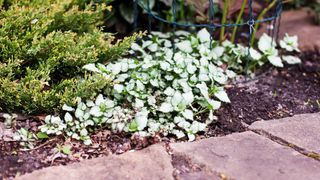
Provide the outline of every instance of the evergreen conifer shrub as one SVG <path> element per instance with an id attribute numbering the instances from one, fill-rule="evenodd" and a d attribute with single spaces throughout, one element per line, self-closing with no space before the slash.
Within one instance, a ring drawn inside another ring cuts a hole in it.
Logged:
<path id="1" fill-rule="evenodd" d="M 86 75 L 82 68 L 85 64 L 92 63 L 100 63 L 104 64 L 118 58 L 129 48 L 131 44 L 140 34 L 135 34 L 122 40 L 116 40 L 112 34 L 103 32 L 102 25 L 106 12 L 112 8 L 103 3 L 94 3 L 89 1 L 77 0 L 52 0 L 48 1 L 36 0 L 9 0 L 0 2 L 1 6 L 0 19 L 0 111 L 17 112 L 18 111 L 29 114 L 48 113 L 60 108 L 63 103 L 76 104 L 76 97 L 81 97 L 89 99 L 96 96 L 98 92 L 108 85 L 108 81 L 103 77 L 99 75 Z"/>

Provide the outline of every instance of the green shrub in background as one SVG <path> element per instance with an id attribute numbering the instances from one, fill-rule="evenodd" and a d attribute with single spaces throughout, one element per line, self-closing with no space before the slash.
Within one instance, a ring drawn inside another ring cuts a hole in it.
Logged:
<path id="1" fill-rule="evenodd" d="M 137 34 L 114 43 L 115 39 L 112 34 L 107 34 L 102 31 L 101 24 L 103 23 L 104 13 L 109 7 L 105 4 L 96 4 L 89 1 L 77 0 L 52 0 L 48 1 L 34 0 L 29 0 L 17 1 L 14 0 L 10 1 L 0 1 L 2 6 L 0 14 L 0 110 L 5 111 L 19 111 L 30 114 L 37 113 L 53 112 L 54 109 L 61 107 L 61 104 L 68 103 L 74 104 L 76 97 L 90 98 L 96 96 L 96 93 L 107 85 L 107 81 L 102 81 L 102 76 L 93 76 L 85 75 L 81 69 L 83 65 L 96 62 L 105 63 L 122 55 L 136 38 Z"/>

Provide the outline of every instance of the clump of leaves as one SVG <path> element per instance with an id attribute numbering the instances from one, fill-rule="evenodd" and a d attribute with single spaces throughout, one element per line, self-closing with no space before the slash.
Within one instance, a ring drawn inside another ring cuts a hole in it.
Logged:
<path id="1" fill-rule="evenodd" d="M 46 116 L 45 124 L 40 127 L 41 132 L 51 135 L 65 134 L 75 139 L 82 140 L 86 144 L 91 144 L 90 133 L 94 130 L 107 127 L 115 132 L 133 133 L 142 136 L 152 136 L 158 134 L 165 135 L 172 134 L 179 138 L 187 138 L 194 141 L 196 133 L 206 130 L 207 125 L 215 120 L 214 111 L 220 108 L 222 103 L 231 103 L 223 86 L 232 78 L 244 71 L 247 60 L 250 67 L 261 66 L 267 62 L 269 62 L 277 66 L 282 66 L 284 61 L 291 64 L 299 63 L 299 59 L 293 56 L 295 59 L 280 57 L 275 44 L 269 36 L 263 35 L 259 42 L 259 50 L 249 49 L 242 46 L 233 44 L 229 41 L 225 41 L 222 45 L 214 40 L 210 46 L 210 34 L 206 29 L 202 29 L 196 35 L 181 31 L 176 32 L 175 48 L 176 53 L 173 49 L 173 44 L 169 39 L 171 35 L 153 31 L 147 40 L 142 40 L 141 44 L 133 43 L 130 52 L 132 56 L 128 58 L 122 58 L 106 65 L 95 63 L 86 64 L 83 68 L 95 75 L 100 75 L 112 82 L 114 88 L 106 88 L 103 94 L 98 95 L 93 101 L 79 98 L 76 107 L 64 105 L 62 109 L 66 112 L 62 117 L 56 116 Z M 288 36 L 281 42 L 281 46 L 289 51 L 297 50 L 297 38 Z"/>
<path id="2" fill-rule="evenodd" d="M 10 1 L 10 6 L 0 11 L 0 110 L 11 111 L 21 111 L 29 114 L 50 112 L 54 109 L 59 108 L 65 103 L 72 104 L 76 104 L 76 97 L 92 98 L 96 96 L 98 91 L 104 88 L 108 83 L 102 76 L 98 75 L 91 76 L 89 75 L 84 76 L 82 66 L 89 63 L 105 63 L 113 59 L 119 58 L 130 46 L 137 36 L 141 36 L 136 34 L 130 37 L 115 42 L 113 35 L 104 33 L 101 26 L 103 24 L 104 12 L 111 8 L 103 4 L 96 4 L 90 1 L 86 5 L 83 1 L 67 0 L 58 0 L 46 1 L 36 0 L 32 1 L 26 0 L 21 1 Z"/>
<path id="3" fill-rule="evenodd" d="M 14 136 L 13 138 L 15 141 L 19 141 L 21 146 L 25 148 L 30 149 L 34 148 L 34 146 L 37 140 L 37 136 L 31 132 L 24 128 L 22 128 L 18 130 L 17 131 Z"/>

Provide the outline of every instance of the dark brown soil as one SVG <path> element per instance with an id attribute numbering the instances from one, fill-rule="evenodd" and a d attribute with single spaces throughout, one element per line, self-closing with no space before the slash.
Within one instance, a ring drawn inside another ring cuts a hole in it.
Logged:
<path id="1" fill-rule="evenodd" d="M 261 75 L 260 73 L 255 79 L 248 82 L 237 82 L 235 86 L 230 86 L 227 90 L 232 103 L 223 106 L 216 114 L 219 120 L 209 127 L 209 131 L 200 138 L 225 135 L 234 132 L 241 132 L 246 130 L 246 126 L 258 120 L 267 120 L 281 118 L 303 113 L 312 113 L 320 111 L 320 54 L 310 53 L 302 54 L 303 64 L 299 65 L 291 66 L 281 69 L 270 67 L 266 67 Z M 85 159 L 107 155 L 111 153 L 115 153 L 119 154 L 132 149 L 140 149 L 159 141 L 173 141 L 169 138 L 141 139 L 137 137 L 131 137 L 119 134 L 113 134 L 106 130 L 97 133 L 92 136 L 94 144 L 89 147 L 85 146 L 78 142 L 64 141 L 63 138 L 56 138 L 49 141 L 39 142 L 35 150 L 27 151 L 21 150 L 19 144 L 15 142 L 8 142 L 0 141 L 0 179 L 11 179 L 16 176 L 36 170 L 45 167 L 70 163 Z M 72 154 L 66 155 L 56 150 L 57 144 L 72 146 Z M 39 123 L 35 120 L 17 122 L 17 126 L 30 127 L 27 129 L 32 129 Z"/>
<path id="2" fill-rule="evenodd" d="M 246 126 L 251 124 L 256 121 L 261 120 L 266 120 L 277 119 L 292 116 L 298 114 L 320 112 L 320 54 L 316 53 L 306 53 L 300 56 L 303 61 L 302 65 L 288 66 L 282 69 L 271 67 L 264 68 L 264 73 L 259 75 L 251 81 L 235 83 L 235 85 L 227 90 L 230 99 L 232 103 L 223 106 L 216 114 L 218 117 L 218 122 L 214 124 L 210 127 L 210 131 L 205 135 L 210 136 L 216 136 L 228 134 L 234 132 L 239 132 L 244 131 Z"/>

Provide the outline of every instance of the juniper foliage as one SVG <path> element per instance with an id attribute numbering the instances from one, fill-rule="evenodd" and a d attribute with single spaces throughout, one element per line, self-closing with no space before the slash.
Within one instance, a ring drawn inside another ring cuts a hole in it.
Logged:
<path id="1" fill-rule="evenodd" d="M 99 62 L 104 64 L 123 55 L 127 50 L 136 38 L 141 36 L 141 34 L 135 34 L 122 40 L 115 40 L 113 34 L 103 32 L 102 26 L 105 13 L 112 8 L 104 3 L 95 3 L 90 1 L 76 0 L 52 0 L 48 1 L 36 0 L 0 0 L 1 7 L 0 16 L 0 110 L 9 112 L 16 111 L 29 114 L 47 113 L 60 108 L 63 103 L 75 104 L 75 97 L 92 98 L 108 84 L 108 81 L 103 80 L 103 76 L 96 76 L 86 75 L 82 69 L 85 64 Z"/>

